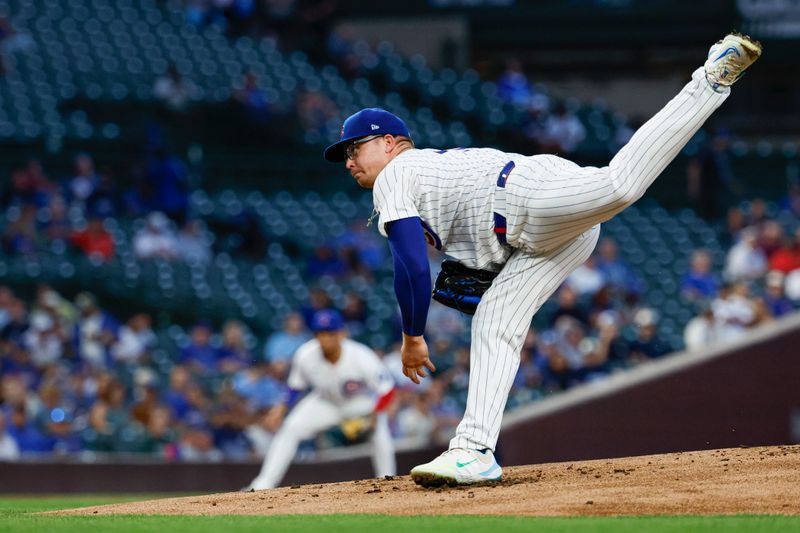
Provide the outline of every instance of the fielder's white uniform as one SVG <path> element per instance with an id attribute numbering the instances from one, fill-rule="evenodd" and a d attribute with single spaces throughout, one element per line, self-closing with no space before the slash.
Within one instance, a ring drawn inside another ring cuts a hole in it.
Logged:
<path id="1" fill-rule="evenodd" d="M 251 482 L 251 488 L 258 490 L 277 487 L 290 464 L 300 442 L 309 438 L 350 418 L 370 415 L 374 410 L 378 399 L 390 393 L 395 384 L 388 371 L 374 351 L 362 344 L 350 339 L 343 339 L 340 359 L 333 365 L 325 359 L 318 341 L 313 339 L 298 348 L 294 356 L 288 382 L 290 388 L 299 391 L 310 389 L 309 393 L 292 410 L 275 436 L 258 476 Z M 373 450 L 372 458 L 376 476 L 395 475 L 396 471 L 393 443 L 386 413 L 378 413 L 372 438 Z"/>
<path id="2" fill-rule="evenodd" d="M 519 355 L 534 314 L 572 271 L 589 257 L 598 239 L 600 222 L 606 221 L 638 199 L 728 95 L 730 88 L 711 89 L 702 67 L 694 72 L 691 81 L 659 112 L 643 125 L 605 168 L 583 167 L 553 155 L 524 156 L 491 149 L 409 150 L 398 155 L 378 174 L 373 191 L 374 206 L 379 214 L 379 231 L 386 237 L 385 223 L 405 218 L 421 217 L 428 242 L 469 267 L 500 271 L 489 290 L 484 294 L 472 321 L 471 368 L 468 398 L 464 417 L 449 448 L 495 449 L 507 396 L 519 364 Z M 507 245 L 501 243 L 494 231 L 494 212 L 505 217 Z M 504 188 L 497 187 L 498 175 L 509 162 L 515 163 Z"/>

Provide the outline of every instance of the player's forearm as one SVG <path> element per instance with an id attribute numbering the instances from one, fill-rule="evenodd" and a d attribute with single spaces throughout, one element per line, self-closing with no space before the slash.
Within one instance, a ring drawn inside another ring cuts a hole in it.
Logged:
<path id="1" fill-rule="evenodd" d="M 430 270 L 427 258 L 425 239 L 419 219 L 415 217 L 394 221 L 388 229 L 389 243 L 394 262 L 394 285 L 395 291 L 401 311 L 404 333 L 409 336 L 421 336 L 424 332 L 430 301 L 431 287 Z"/>

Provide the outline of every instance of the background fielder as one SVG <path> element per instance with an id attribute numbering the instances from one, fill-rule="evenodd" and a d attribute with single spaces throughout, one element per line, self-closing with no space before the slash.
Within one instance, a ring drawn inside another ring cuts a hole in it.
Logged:
<path id="1" fill-rule="evenodd" d="M 278 431 L 265 458 L 260 472 L 248 488 L 258 490 L 278 487 L 290 464 L 300 442 L 349 419 L 364 418 L 372 428 L 373 462 L 376 476 L 394 475 L 396 470 L 393 444 L 385 411 L 393 396 L 394 382 L 378 357 L 370 348 L 345 337 L 343 318 L 337 311 L 323 310 L 313 316 L 310 326 L 316 337 L 300 347 L 294 355 L 288 380 L 290 398 L 282 409 L 287 409 L 301 392 L 310 389 L 309 393 L 295 406 Z"/>
<path id="2" fill-rule="evenodd" d="M 360 185 L 372 189 L 379 231 L 388 238 L 395 265 L 395 291 L 402 311 L 404 336 L 402 350 L 404 374 L 416 382 L 434 369 L 423 334 L 431 289 L 425 243 L 435 246 L 467 267 L 500 272 L 481 299 L 472 323 L 470 382 L 465 414 L 447 451 L 433 461 L 411 470 L 415 482 L 425 485 L 468 483 L 501 478 L 502 472 L 493 455 L 509 390 L 519 364 L 519 352 L 535 312 L 577 266 L 589 257 L 599 236 L 599 225 L 637 200 L 730 93 L 729 87 L 761 53 L 760 44 L 733 33 L 712 47 L 705 65 L 693 72 L 691 81 L 666 106 L 640 128 L 605 168 L 584 167 L 552 155 L 523 156 L 491 149 L 415 150 L 407 126 L 397 117 L 381 109 L 364 109 L 345 120 L 341 140 L 325 149 L 326 160 L 343 162 Z"/>

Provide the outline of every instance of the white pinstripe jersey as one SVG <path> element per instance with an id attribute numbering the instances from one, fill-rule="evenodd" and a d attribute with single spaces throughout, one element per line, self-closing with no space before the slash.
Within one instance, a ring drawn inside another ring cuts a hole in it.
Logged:
<path id="1" fill-rule="evenodd" d="M 343 339 L 340 359 L 333 365 L 325 359 L 318 340 L 312 339 L 297 349 L 293 358 L 291 369 L 287 382 L 289 387 L 296 390 L 313 389 L 323 398 L 337 405 L 368 398 L 371 402 L 393 389 L 394 382 L 385 366 L 374 351 L 365 345 L 349 339 Z"/>
<path id="2" fill-rule="evenodd" d="M 418 216 L 422 221 L 427 243 L 471 268 L 499 270 L 509 257 L 511 249 L 499 242 L 494 231 L 492 203 L 499 173 L 509 161 L 526 157 L 487 148 L 458 148 L 449 150 L 415 149 L 404 152 L 388 163 L 376 179 L 373 190 L 373 203 L 379 215 L 379 232 L 387 237 L 385 226 L 388 222 Z"/>

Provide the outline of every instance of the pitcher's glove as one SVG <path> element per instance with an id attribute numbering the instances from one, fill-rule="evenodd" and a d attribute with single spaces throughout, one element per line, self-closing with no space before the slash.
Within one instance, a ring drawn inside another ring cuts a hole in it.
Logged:
<path id="1" fill-rule="evenodd" d="M 488 290 L 498 273 L 490 271 L 471 269 L 455 261 L 445 260 L 442 264 L 442 268 L 435 282 L 432 297 L 435 300 L 449 307 L 470 315 L 474 314 L 483 294 Z"/>
<path id="2" fill-rule="evenodd" d="M 339 429 L 350 444 L 365 442 L 370 437 L 374 430 L 375 422 L 375 417 L 371 415 L 349 418 L 340 423 Z"/>

